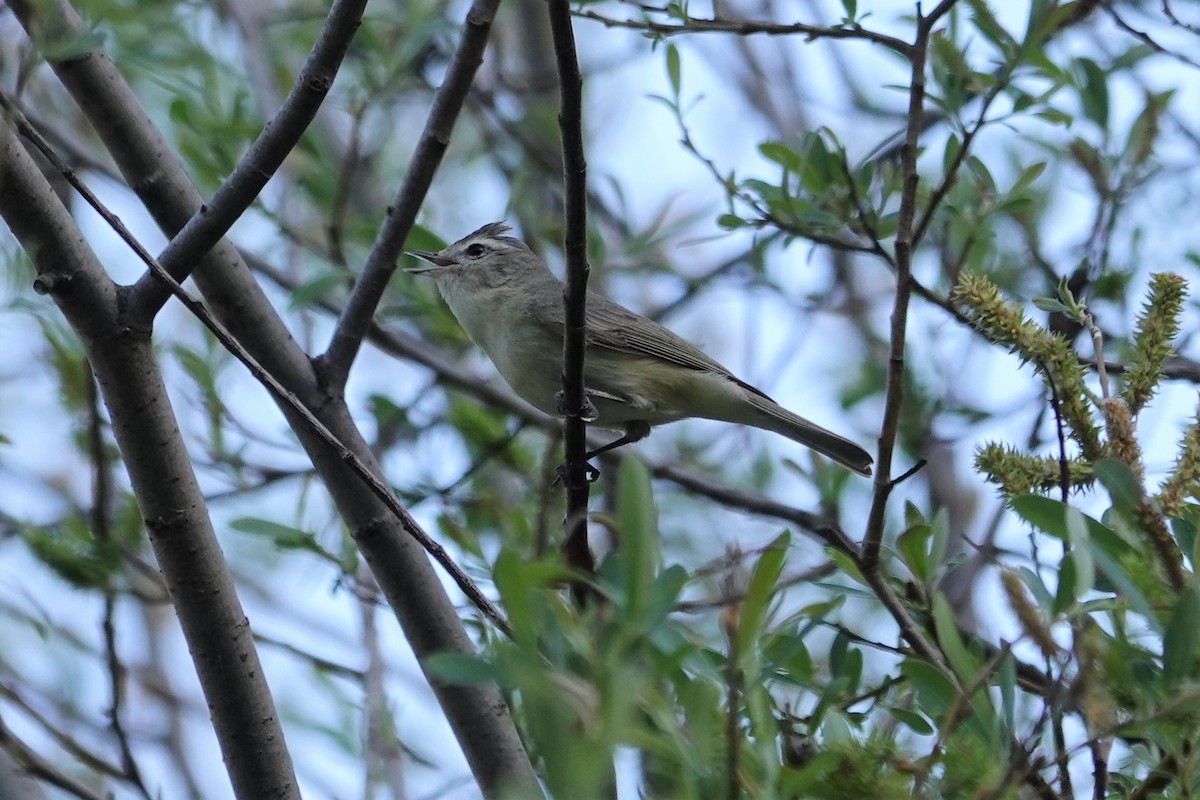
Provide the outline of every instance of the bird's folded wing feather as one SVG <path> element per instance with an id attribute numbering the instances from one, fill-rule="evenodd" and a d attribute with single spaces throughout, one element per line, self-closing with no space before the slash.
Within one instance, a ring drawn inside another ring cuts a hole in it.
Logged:
<path id="1" fill-rule="evenodd" d="M 652 320 L 639 316 L 602 296 L 589 292 L 587 297 L 586 334 L 588 345 L 664 360 L 689 369 L 712 372 L 723 376 L 749 391 L 766 398 L 764 393 L 736 377 L 720 364 L 691 343 Z M 565 313 L 561 303 L 531 303 L 527 306 L 528 312 L 533 319 L 558 337 L 563 336 Z"/>

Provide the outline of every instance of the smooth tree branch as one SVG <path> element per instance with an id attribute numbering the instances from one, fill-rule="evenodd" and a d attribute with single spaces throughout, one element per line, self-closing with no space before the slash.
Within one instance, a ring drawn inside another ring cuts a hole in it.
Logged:
<path id="1" fill-rule="evenodd" d="M 435 94 L 425 126 L 402 183 L 387 212 L 348 301 L 338 321 L 326 352 L 317 359 L 317 367 L 330 391 L 341 393 L 380 300 L 397 266 L 397 261 L 450 142 L 453 127 L 462 110 L 476 72 L 481 63 L 499 0 L 476 0 L 467 13 L 462 37 L 448 67 L 445 79 Z"/>
<path id="2" fill-rule="evenodd" d="M 37 147 L 89 204 L 135 252 L 149 270 L 213 335 L 275 398 L 280 404 L 289 408 L 349 466 L 401 520 L 408 515 L 389 487 L 380 479 L 313 414 L 299 399 L 264 368 L 199 301 L 192 297 L 136 239 L 116 216 L 110 212 L 55 153 L 1 92 L 0 105 L 16 114 L 15 124 L 23 134 L 31 138 Z M 470 601 L 503 632 L 509 633 L 509 626 L 500 612 L 439 543 L 414 524 L 407 531 L 444 568 Z"/>
<path id="3" fill-rule="evenodd" d="M 110 281 L 52 188 L 10 129 L 3 145 L 3 190 L 0 194 L 0 213 L 38 269 L 34 289 L 53 298 L 81 339 L 99 385 L 160 568 L 191 652 L 236 796 L 241 797 L 299 798 L 298 787 L 278 716 L 231 575 L 225 563 L 184 442 L 174 416 L 152 344 L 150 328 L 132 323 L 123 290 Z"/>
<path id="4" fill-rule="evenodd" d="M 572 26 L 569 0 L 549 0 L 548 8 L 550 28 L 554 45 L 560 92 L 559 121 L 563 159 L 565 202 L 565 237 L 566 278 L 564 290 L 565 315 L 562 372 L 564 425 L 565 477 L 567 500 L 567 520 L 563 550 L 567 564 L 586 574 L 594 573 L 594 562 L 587 540 L 587 519 L 589 496 L 586 457 L 586 422 L 588 402 L 584 383 L 587 287 L 590 268 L 587 261 L 586 174 L 582 124 L 582 83 Z"/>
<path id="5" fill-rule="evenodd" d="M 917 165 L 919 141 L 925 119 L 925 75 L 930 36 L 934 25 L 953 3 L 942 2 L 929 16 L 918 16 L 916 37 L 910 54 L 911 80 L 905 139 L 901 147 L 902 188 L 896 235 L 894 264 L 896 279 L 896 290 L 890 324 L 890 336 L 884 406 L 872 499 L 863 545 L 863 563 L 868 572 L 877 570 L 886 521 L 886 505 L 894 485 L 891 478 L 892 462 L 898 436 L 903 399 L 908 306 L 913 292 L 912 265 L 918 196 L 919 174 Z"/>
<path id="6" fill-rule="evenodd" d="M 216 244 L 251 205 L 297 143 L 316 115 L 329 90 L 361 20 L 367 0 L 335 0 L 312 50 L 282 106 L 210 199 L 199 208 L 159 255 L 158 262 L 176 282 L 183 281 L 200 262 L 200 258 Z M 138 317 L 144 320 L 151 320 L 171 295 L 170 289 L 151 271 L 147 271 L 133 288 L 132 299 Z"/>

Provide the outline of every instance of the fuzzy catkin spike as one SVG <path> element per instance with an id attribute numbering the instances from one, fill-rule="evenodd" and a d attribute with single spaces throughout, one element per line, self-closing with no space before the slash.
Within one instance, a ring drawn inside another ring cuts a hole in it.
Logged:
<path id="1" fill-rule="evenodd" d="M 1017 449 L 997 443 L 988 443 L 977 451 L 975 461 L 976 468 L 987 476 L 989 481 L 999 486 L 1003 495 L 1011 499 L 1029 493 L 1051 491 L 1061 486 L 1061 461 L 1056 458 L 1029 455 Z M 1075 459 L 1068 459 L 1067 464 L 1068 488 L 1077 488 L 1089 484 L 1093 475 L 1089 466 Z"/>
<path id="2" fill-rule="evenodd" d="M 1101 401 L 1100 408 L 1105 421 L 1106 430 L 1111 455 L 1122 462 L 1132 470 L 1140 484 L 1144 484 L 1144 467 L 1141 448 L 1134 434 L 1135 425 L 1129 408 L 1121 398 L 1111 397 Z"/>
<path id="3" fill-rule="evenodd" d="M 1169 273 L 1158 273 L 1151 276 L 1147 300 L 1139 317 L 1132 339 L 1132 353 L 1125 376 L 1122 394 L 1132 414 L 1136 416 L 1154 394 L 1162 377 L 1163 363 L 1174 354 L 1171 343 L 1179 331 L 1183 303 L 1187 295 L 1187 285 L 1180 276 Z"/>
<path id="4" fill-rule="evenodd" d="M 1195 420 L 1186 429 L 1182 440 L 1178 457 L 1169 477 L 1163 484 L 1157 498 L 1157 504 L 1167 518 L 1174 518 L 1181 512 L 1188 496 L 1196 492 L 1200 486 L 1200 409 Z"/>
<path id="5" fill-rule="evenodd" d="M 1002 570 L 1001 575 L 1002 586 L 1011 609 L 1016 616 L 1024 633 L 1037 645 L 1047 659 L 1055 659 L 1059 653 L 1059 646 L 1054 640 L 1040 613 L 1030 600 L 1018 575 L 1010 570 Z"/>
<path id="6" fill-rule="evenodd" d="M 1090 462 L 1104 456 L 1104 449 L 1092 411 L 1089 393 L 1084 380 L 1084 370 L 1077 356 L 1065 339 L 1042 328 L 1028 320 L 1019 308 L 1003 299 L 998 288 L 985 277 L 968 273 L 963 275 L 951 295 L 952 300 L 969 311 L 974 325 L 991 341 L 1007 346 L 1023 359 L 1034 363 L 1053 387 L 1058 399 L 1059 411 L 1073 440 L 1079 445 L 1082 456 Z"/>

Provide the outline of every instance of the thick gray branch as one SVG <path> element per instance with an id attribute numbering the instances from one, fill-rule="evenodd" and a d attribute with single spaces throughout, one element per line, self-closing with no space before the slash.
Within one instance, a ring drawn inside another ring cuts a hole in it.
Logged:
<path id="1" fill-rule="evenodd" d="M 0 213 L 37 267 L 37 291 L 52 296 L 82 340 L 109 413 L 113 429 L 158 561 L 193 657 L 234 790 L 239 798 L 299 798 L 299 793 L 283 734 L 246 619 L 215 535 L 152 348 L 149 329 L 128 323 L 123 292 L 110 282 L 47 181 L 14 135 L 6 135 L 2 159 L 4 192 L 0 192 Z"/>

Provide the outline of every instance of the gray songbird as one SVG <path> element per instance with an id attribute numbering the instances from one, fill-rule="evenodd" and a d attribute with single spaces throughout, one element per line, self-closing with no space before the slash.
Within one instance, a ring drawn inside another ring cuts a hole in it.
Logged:
<path id="1" fill-rule="evenodd" d="M 870 475 L 872 458 L 863 448 L 785 409 L 682 338 L 656 322 L 628 310 L 591 291 L 587 295 L 585 381 L 589 423 L 625 433 L 621 438 L 588 454 L 588 458 L 648 436 L 652 426 L 689 418 L 701 418 L 743 424 L 778 433 L 806 446 L 863 475 Z M 413 250 L 409 254 L 430 265 L 407 271 L 432 277 L 453 313 L 474 343 L 483 349 L 512 389 L 537 409 L 552 415 L 561 414 L 561 371 L 564 323 L 563 284 L 523 242 L 506 234 L 508 225 L 492 222 L 437 253 Z"/>

